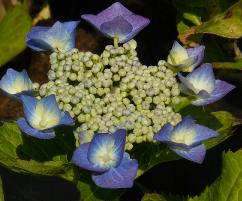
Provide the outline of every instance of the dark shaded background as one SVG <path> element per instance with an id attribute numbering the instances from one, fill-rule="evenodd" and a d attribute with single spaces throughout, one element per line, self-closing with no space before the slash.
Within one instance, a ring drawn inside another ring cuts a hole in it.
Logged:
<path id="1" fill-rule="evenodd" d="M 150 192 L 161 192 L 185 195 L 192 195 L 199 194 L 206 186 L 211 184 L 220 174 L 221 168 L 221 153 L 225 150 L 231 150 L 235 151 L 241 148 L 242 143 L 241 128 L 237 128 L 233 136 L 225 142 L 215 148 L 208 151 L 206 159 L 201 166 L 185 160 L 176 161 L 155 166 L 144 175 L 140 177 L 137 181 L 148 188 Z M 151 21 L 150 25 L 146 28 L 135 38 L 138 43 L 138 51 L 141 61 L 148 65 L 156 64 L 159 59 L 165 59 L 173 42 L 177 38 L 176 23 L 176 10 L 169 0 L 125 0 L 127 1 L 119 1 L 134 12 L 141 15 L 148 17 Z M 3 181 L 6 201 L 79 201 L 80 195 L 78 191 L 73 184 L 58 178 L 30 176 L 16 174 L 8 171 L 1 167 L 0 171 Z M 91 13 L 96 14 L 107 7 L 115 1 L 85 0 L 49 0 L 53 16 L 53 21 L 41 22 L 40 25 L 47 25 L 51 24 L 56 20 L 64 21 L 80 19 L 80 15 L 86 13 Z M 39 53 L 33 52 L 28 48 L 22 53 L 0 70 L 3 75 L 8 67 L 14 67 L 19 70 L 27 68 L 33 81 L 43 83 L 47 81 L 46 73 L 49 67 L 47 53 Z M 211 105 L 208 109 L 219 110 L 227 110 L 231 112 L 236 116 L 242 118 L 242 103 L 241 99 L 242 93 L 242 73 L 237 71 L 232 72 L 228 74 L 226 71 L 220 71 L 219 76 L 236 85 L 238 87 L 224 99 L 215 104 Z M 77 34 L 77 47 L 82 50 L 86 50 L 95 52 L 99 52 L 111 41 L 101 36 L 95 29 L 85 22 L 81 21 Z M 11 119 L 16 118 L 22 113 L 20 105 L 0 95 L 0 119 Z M 141 199 L 143 193 L 136 184 L 132 189 L 127 190 L 120 200 L 124 201 L 135 201 Z M 31 15 L 34 16 L 40 9 L 44 2 L 41 0 L 35 0 L 31 7 Z"/>

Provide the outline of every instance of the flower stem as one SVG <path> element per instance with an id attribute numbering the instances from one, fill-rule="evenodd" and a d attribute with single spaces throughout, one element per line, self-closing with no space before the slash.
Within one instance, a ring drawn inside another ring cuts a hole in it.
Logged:
<path id="1" fill-rule="evenodd" d="M 118 46 L 119 40 L 119 38 L 118 37 L 114 37 L 113 40 L 115 49 L 116 48 L 120 47 Z"/>

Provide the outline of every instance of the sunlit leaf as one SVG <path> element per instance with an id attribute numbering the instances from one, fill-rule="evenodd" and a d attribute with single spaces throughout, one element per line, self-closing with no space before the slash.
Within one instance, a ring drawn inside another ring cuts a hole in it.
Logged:
<path id="1" fill-rule="evenodd" d="M 31 27 L 31 19 L 26 8 L 22 5 L 18 5 L 7 11 L 7 12 L 3 19 L 0 22 L 0 66 L 1 66 L 10 60 L 24 50 L 26 46 L 25 41 L 25 37 Z"/>
<path id="2" fill-rule="evenodd" d="M 193 198 L 189 198 L 188 201 L 238 201 L 242 200 L 242 150 L 238 150 L 240 151 L 234 152 L 236 153 L 230 152 L 223 154 L 223 160 L 222 171 L 221 175 L 211 186 L 207 187 L 203 193 L 199 196 L 197 196 Z"/>

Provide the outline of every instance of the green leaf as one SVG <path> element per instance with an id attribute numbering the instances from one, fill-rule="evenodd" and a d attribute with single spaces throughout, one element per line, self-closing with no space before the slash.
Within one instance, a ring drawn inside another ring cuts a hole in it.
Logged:
<path id="1" fill-rule="evenodd" d="M 81 198 L 80 201 L 118 201 L 120 196 L 123 194 L 124 190 L 114 189 L 115 190 L 109 189 L 104 189 L 97 186 L 90 180 L 91 176 L 91 174 L 83 171 L 83 172 L 80 176 L 77 184 L 77 188 L 79 189 L 81 194 Z"/>
<path id="2" fill-rule="evenodd" d="M 0 124 L 0 164 L 11 170 L 15 172 L 29 174 L 34 174 L 56 176 L 60 176 L 69 180 L 73 179 L 74 172 L 73 167 L 68 161 L 72 153 L 73 147 L 68 148 L 67 144 L 75 143 L 74 142 L 73 135 L 70 129 L 67 130 L 62 128 L 60 130 L 65 131 L 61 133 L 59 130 L 57 137 L 51 140 L 42 140 L 31 137 L 21 133 L 16 123 L 9 123 L 5 122 Z M 68 143 L 71 139 L 72 142 Z"/>
<path id="3" fill-rule="evenodd" d="M 143 197 L 141 201 L 184 201 L 184 198 L 183 197 L 170 194 L 169 195 L 165 194 L 150 193 L 146 193 Z"/>
<path id="4" fill-rule="evenodd" d="M 210 186 L 206 188 L 204 192 L 199 196 L 197 196 L 193 198 L 189 198 L 188 201 L 241 201 L 242 199 L 242 150 L 238 150 L 240 151 L 234 152 L 236 153 L 230 152 L 223 154 L 223 163 L 221 176 Z"/>
<path id="5" fill-rule="evenodd" d="M 144 195 L 141 201 L 169 201 L 161 195 L 160 195 L 156 193 L 148 193 Z"/>
<path id="6" fill-rule="evenodd" d="M 3 189 L 2 180 L 0 176 L 0 201 L 4 201 L 4 193 Z"/>
<path id="7" fill-rule="evenodd" d="M 158 143 L 144 143 L 136 144 L 132 150 L 131 156 L 133 156 L 130 158 L 135 158 L 139 163 L 139 167 L 137 175 L 137 177 L 141 176 L 142 174 L 157 164 L 171 161 L 179 159 L 179 156 L 178 156 L 168 149 L 167 146 L 161 143 L 157 142 Z"/>
<path id="8" fill-rule="evenodd" d="M 24 50 L 26 46 L 25 41 L 25 37 L 31 27 L 31 19 L 27 11 L 24 6 L 20 5 L 18 5 L 8 10 L 6 14 L 0 23 L 0 66 L 4 65 L 7 62 Z"/>
<path id="9" fill-rule="evenodd" d="M 242 1 L 241 0 L 235 4 L 228 9 L 224 12 L 215 16 L 208 21 L 203 23 L 196 28 L 195 33 L 204 33 L 217 35 L 222 37 L 231 38 L 238 38 L 242 37 L 242 8 L 241 10 L 242 5 Z"/>
<path id="10" fill-rule="evenodd" d="M 213 67 L 213 68 L 224 69 L 229 69 L 242 70 L 242 59 L 236 62 L 214 62 L 212 63 Z"/>

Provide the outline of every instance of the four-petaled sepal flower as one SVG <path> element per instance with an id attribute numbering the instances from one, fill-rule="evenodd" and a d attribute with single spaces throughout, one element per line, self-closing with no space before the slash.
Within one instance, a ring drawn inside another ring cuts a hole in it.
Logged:
<path id="1" fill-rule="evenodd" d="M 214 102 L 220 99 L 226 95 L 228 93 L 236 87 L 224 81 L 219 80 L 215 80 L 214 74 L 213 71 L 211 64 L 204 64 L 189 74 L 185 77 L 184 77 L 180 74 L 178 74 L 179 78 L 181 81 L 181 88 L 182 92 L 188 95 L 195 96 L 196 100 L 192 101 L 192 104 L 197 106 L 202 105 L 206 105 Z"/>
<path id="2" fill-rule="evenodd" d="M 155 134 L 154 138 L 155 140 L 163 142 L 168 145 L 169 148 L 177 154 L 182 157 L 191 161 L 193 161 L 197 163 L 202 163 L 205 157 L 206 151 L 206 149 L 202 142 L 211 138 L 217 137 L 218 133 L 204 126 L 195 123 L 195 121 L 189 116 L 187 116 L 178 124 L 175 127 L 168 123 L 164 126 L 162 128 L 159 132 Z"/>
<path id="3" fill-rule="evenodd" d="M 58 21 L 51 27 L 36 26 L 32 28 L 32 29 L 28 34 L 26 38 L 26 42 L 28 46 L 29 47 L 37 51 L 48 51 L 65 52 L 75 47 L 75 30 L 77 26 L 79 23 L 79 21 L 71 21 L 62 23 Z"/>
<path id="4" fill-rule="evenodd" d="M 145 27 L 149 24 L 150 20 L 146 18 L 138 15 L 136 15 L 130 11 L 121 4 L 118 2 L 116 2 L 106 9 L 97 15 L 85 14 L 81 16 L 82 18 L 83 19 L 87 21 L 93 25 L 100 31 L 107 36 L 111 38 L 113 38 L 117 37 L 120 43 L 124 43 L 131 39 L 136 35 Z"/>
<path id="5" fill-rule="evenodd" d="M 20 72 L 16 71 L 10 68 L 11 69 L 8 69 L 6 73 L 2 78 L 0 81 L 0 91 L 1 91 L 8 96 L 15 99 L 19 100 L 22 93 L 23 94 L 27 94 L 31 95 L 32 93 L 32 82 L 29 77 L 25 69 Z"/>
<path id="6" fill-rule="evenodd" d="M 96 133 L 90 143 L 81 144 L 79 148 L 77 148 L 73 155 L 72 160 L 73 163 L 82 168 L 89 170 L 93 172 L 92 178 L 95 184 L 100 187 L 105 188 L 129 188 L 133 186 L 133 182 L 137 173 L 138 165 L 137 161 L 131 159 L 128 153 L 124 152 L 125 141 L 126 135 L 126 130 L 122 129 L 118 129 L 114 134 L 104 133 Z"/>
<path id="7" fill-rule="evenodd" d="M 167 59 L 166 66 L 176 71 L 191 72 L 202 62 L 204 55 L 205 46 L 202 45 L 194 48 L 190 48 L 186 49 L 181 46 L 177 41 L 175 41 L 169 54 Z"/>
<path id="8" fill-rule="evenodd" d="M 23 107 L 25 116 L 25 118 L 22 117 L 18 119 L 17 123 L 21 131 L 31 136 L 42 139 L 50 139 L 55 137 L 55 133 L 54 128 L 61 125 L 72 125 L 75 121 L 70 117 L 69 113 L 61 111 L 58 106 L 54 95 L 51 95 L 41 99 L 40 100 L 33 97 L 22 95 L 21 94 L 21 99 L 23 103 Z"/>

